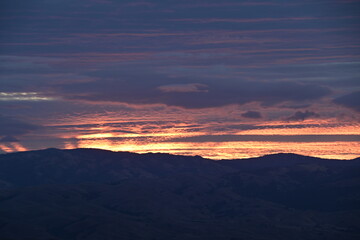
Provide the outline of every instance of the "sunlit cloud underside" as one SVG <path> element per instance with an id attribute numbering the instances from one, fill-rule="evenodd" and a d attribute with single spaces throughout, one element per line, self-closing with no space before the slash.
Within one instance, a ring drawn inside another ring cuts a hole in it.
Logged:
<path id="1" fill-rule="evenodd" d="M 340 159 L 352 159 L 360 156 L 360 137 L 357 133 L 359 128 L 358 124 L 334 124 L 326 120 L 307 120 L 307 121 L 291 123 L 281 121 L 264 124 L 254 125 L 226 123 L 210 123 L 202 124 L 199 130 L 195 131 L 194 123 L 190 124 L 184 121 L 179 123 L 159 122 L 155 127 L 151 120 L 125 127 L 120 123 L 122 132 L 115 123 L 104 123 L 97 127 L 90 125 L 76 126 L 78 133 L 74 133 L 75 126 L 67 126 L 73 135 L 67 135 L 68 141 L 65 140 L 63 147 L 68 149 L 75 148 L 97 148 L 115 151 L 128 151 L 140 153 L 157 152 L 184 155 L 196 155 L 213 159 L 233 159 L 255 157 L 273 153 L 288 152 L 325 158 Z M 222 128 L 222 134 L 216 133 L 215 128 Z M 239 128 L 250 128 L 245 131 Z M 214 134 L 203 134 L 206 132 Z"/>
<path id="2" fill-rule="evenodd" d="M 80 140 L 77 145 L 67 144 L 65 148 L 97 148 L 115 151 L 128 151 L 140 153 L 155 152 L 159 152 L 183 155 L 198 155 L 206 158 L 217 159 L 232 159 L 256 157 L 268 154 L 284 152 L 289 153 L 294 153 L 318 157 L 336 159 L 352 159 L 358 157 L 360 154 L 360 142 L 354 142 L 288 142 L 285 144 L 282 142 L 261 142 L 257 141 L 239 142 L 213 142 L 199 143 L 195 142 L 169 143 L 148 143 L 124 142 L 106 139 L 100 140 Z"/>
<path id="3" fill-rule="evenodd" d="M 110 1 L 106 0 L 50 1 L 24 1 L 2 0 L 1 25 L 0 82 L 0 153 L 50 148 L 101 148 L 115 151 L 154 152 L 201 156 L 216 159 L 245 158 L 280 152 L 289 152 L 326 158 L 348 159 L 359 157 L 360 109 L 360 80 L 359 16 L 358 11 L 360 2 L 351 0 L 343 1 L 242 1 L 238 0 L 216 1 Z"/>

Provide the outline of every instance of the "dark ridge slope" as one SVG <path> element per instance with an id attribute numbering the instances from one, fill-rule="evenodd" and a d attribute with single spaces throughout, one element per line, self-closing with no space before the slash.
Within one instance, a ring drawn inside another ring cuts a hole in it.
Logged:
<path id="1" fill-rule="evenodd" d="M 216 161 L 195 157 L 178 156 L 166 154 L 140 154 L 92 149 L 79 149 L 69 150 L 47 149 L 43 150 L 0 155 L 0 239 L 75 240 L 149 239 L 232 240 L 244 239 L 251 240 L 277 239 L 281 240 L 334 239 L 343 239 L 347 240 L 360 238 L 360 163 L 359 159 L 347 161 L 327 160 L 292 154 L 278 154 L 245 160 Z"/>

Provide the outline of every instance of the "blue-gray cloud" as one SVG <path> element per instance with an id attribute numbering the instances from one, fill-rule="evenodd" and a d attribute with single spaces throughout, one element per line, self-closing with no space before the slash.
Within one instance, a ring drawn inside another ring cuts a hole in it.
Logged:
<path id="1" fill-rule="evenodd" d="M 319 117 L 319 115 L 317 113 L 310 111 L 307 110 L 303 112 L 302 111 L 298 111 L 296 112 L 292 115 L 287 118 L 286 119 L 286 120 L 291 121 L 302 121 L 308 119 L 308 118 Z"/>
<path id="2" fill-rule="evenodd" d="M 10 117 L 0 115 L 0 136 L 4 136 L 5 140 L 11 138 L 15 136 L 23 135 L 39 129 L 41 128 L 40 126 L 20 120 Z"/>
<path id="3" fill-rule="evenodd" d="M 6 143 L 11 142 L 18 142 L 20 141 L 16 138 L 12 136 L 5 136 L 1 138 L 0 137 L 0 142 L 8 142 Z"/>
<path id="4" fill-rule="evenodd" d="M 360 91 L 356 91 L 358 92 L 353 92 L 349 94 L 334 99 L 334 102 L 338 104 L 352 109 L 356 111 L 360 112 Z"/>
<path id="5" fill-rule="evenodd" d="M 262 118 L 262 116 L 260 112 L 254 111 L 248 111 L 243 113 L 240 115 L 246 118 L 258 119 Z"/>
<path id="6" fill-rule="evenodd" d="M 272 142 L 335 142 L 339 141 L 350 142 L 360 142 L 360 135 L 204 135 L 200 136 L 189 137 L 177 138 L 166 140 L 166 142 L 236 142 L 249 141 Z"/>
<path id="7" fill-rule="evenodd" d="M 1 53 L 7 55 L 4 61 L 1 81 L 6 89 L 13 91 L 20 88 L 46 91 L 73 99 L 132 103 L 137 104 L 157 103 L 188 108 L 199 108 L 259 102 L 266 106 L 289 101 L 301 105 L 330 94 L 328 86 L 338 86 L 345 80 L 350 84 L 355 84 L 354 77 L 359 68 L 355 61 L 358 53 L 357 14 L 355 10 L 359 3 L 355 1 L 331 1 L 331 5 L 312 1 L 228 1 L 224 2 L 214 1 L 112 1 L 108 0 L 50 1 L 31 0 L 23 2 L 6 0 L 1 3 L 1 14 L 3 18 L 1 23 L 3 48 Z M 94 83 L 63 86 L 57 87 L 63 82 L 87 82 Z"/>
<path id="8" fill-rule="evenodd" d="M 0 139 L 10 141 L 37 130 L 38 126 L 27 122 L 30 118 L 42 125 L 51 125 L 48 119 L 55 119 L 59 122 L 67 118 L 101 112 L 102 116 L 113 116 L 115 112 L 122 112 L 122 125 L 135 124 L 130 117 L 159 116 L 164 112 L 177 111 L 176 117 L 202 111 L 191 111 L 163 106 L 176 106 L 188 109 L 196 109 L 253 103 L 252 112 L 262 112 L 266 117 L 256 119 L 259 126 L 239 124 L 239 120 L 249 122 L 260 115 L 249 112 L 239 116 L 239 109 L 232 113 L 236 119 L 222 113 L 227 110 L 211 109 L 202 112 L 226 115 L 217 121 L 206 118 L 193 120 L 193 125 L 187 131 L 212 133 L 221 132 L 221 128 L 238 130 L 272 128 L 280 128 L 269 124 L 268 120 L 286 119 L 287 108 L 293 109 L 294 113 L 288 120 L 302 120 L 317 116 L 305 109 L 311 109 L 322 117 L 352 114 L 346 107 L 359 111 L 358 93 L 350 93 L 359 89 L 359 62 L 359 1 L 261 0 L 194 1 L 150 0 L 76 0 L 29 0 L 25 1 L 3 0 L 0 4 L 0 32 L 1 36 L 0 77 L 1 93 L 31 92 L 50 97 L 55 101 L 41 102 L 0 102 L 1 113 L 7 116 L 16 116 L 16 119 L 0 117 Z M 153 128 L 171 128 L 175 126 L 174 121 L 164 125 L 153 123 L 135 131 L 140 133 L 151 132 Z M 147 114 L 141 114 L 140 107 L 111 103 L 150 104 L 165 104 L 161 106 L 147 107 Z M 72 127 L 54 126 L 49 129 L 59 135 L 73 131 Z M 47 128 L 42 133 L 48 141 L 39 140 L 39 146 L 49 144 L 50 135 Z M 131 128 L 116 126 L 120 132 L 132 132 Z M 344 96 L 331 101 L 337 92 L 343 92 Z M 227 120 L 235 121 L 231 126 L 224 126 Z M 10 106 L 14 104 L 22 108 L 14 109 Z M 115 105 L 113 111 L 106 112 Z"/>
<path id="9" fill-rule="evenodd" d="M 133 104 L 165 104 L 169 106 L 177 106 L 187 108 L 198 108 L 219 107 L 234 104 L 243 104 L 251 102 L 258 102 L 265 106 L 270 106 L 284 102 L 300 102 L 319 99 L 331 93 L 329 88 L 317 84 L 305 83 L 300 83 L 288 81 L 248 81 L 240 79 L 230 79 L 221 82 L 211 79 L 193 79 L 186 77 L 174 77 L 145 71 L 141 74 L 136 71 L 129 73 L 125 71 L 120 73 L 110 71 L 105 73 L 97 72 L 96 77 L 101 79 L 96 81 L 72 84 L 59 85 L 64 96 L 71 99 L 86 100 L 96 102 L 100 101 L 119 102 Z M 163 91 L 165 87 L 169 91 Z M 169 90 L 171 85 L 172 91 Z"/>

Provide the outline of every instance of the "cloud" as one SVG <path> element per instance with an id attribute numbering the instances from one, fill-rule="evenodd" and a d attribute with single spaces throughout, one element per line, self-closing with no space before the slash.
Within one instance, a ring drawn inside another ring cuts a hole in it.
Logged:
<path id="1" fill-rule="evenodd" d="M 3 139 L 7 139 L 14 138 L 14 136 L 18 136 L 26 134 L 36 130 L 40 129 L 40 126 L 29 123 L 9 117 L 3 116 L 0 115 L 0 136 L 3 136 Z"/>
<path id="2" fill-rule="evenodd" d="M 310 17 L 293 17 L 281 18 L 277 18 L 273 17 L 275 18 L 211 18 L 203 19 L 205 18 L 187 19 L 176 19 L 172 21 L 177 21 L 193 23 L 249 23 L 268 22 L 289 21 L 302 21 L 317 20 L 320 18 Z"/>
<path id="3" fill-rule="evenodd" d="M 206 132 L 232 132 L 232 130 L 236 130 L 237 133 L 239 130 L 243 131 L 254 130 L 275 129 L 287 129 L 293 131 L 291 130 L 300 129 L 311 128 L 315 129 L 320 127 L 333 128 L 341 127 L 343 125 L 340 125 L 336 123 L 329 123 L 325 124 L 321 123 L 323 124 L 284 124 L 268 125 L 258 124 L 260 125 L 244 124 L 232 124 L 221 126 L 212 126 L 205 128 Z"/>
<path id="4" fill-rule="evenodd" d="M 0 101 L 47 101 L 56 100 L 53 98 L 44 96 L 39 93 L 35 92 L 0 92 Z"/>
<path id="5" fill-rule="evenodd" d="M 4 55 L 0 55 L 0 70 L 3 75 L 9 75 L 26 74 L 30 75 L 31 74 L 38 74 L 40 73 L 45 74 L 58 73 L 62 71 L 57 70 L 49 65 L 54 62 L 54 59 L 43 57 L 28 57 L 18 56 Z"/>
<path id="6" fill-rule="evenodd" d="M 250 141 L 271 142 L 335 142 L 339 141 L 348 142 L 360 142 L 360 135 L 201 135 L 203 136 L 198 136 L 178 138 L 174 138 L 166 140 L 165 142 L 239 142 Z"/>
<path id="7" fill-rule="evenodd" d="M 1 142 L 18 142 L 20 141 L 16 138 L 12 136 L 5 136 L 1 138 L 0 141 Z"/>
<path id="8" fill-rule="evenodd" d="M 159 86 L 158 89 L 163 92 L 208 92 L 207 88 L 208 86 L 204 84 L 194 83 L 190 83 L 192 84 L 178 84 Z"/>
<path id="9" fill-rule="evenodd" d="M 305 112 L 299 111 L 296 112 L 285 120 L 292 121 L 302 121 L 306 119 L 314 117 L 318 117 L 319 115 L 317 113 L 310 111 L 306 110 Z"/>
<path id="10" fill-rule="evenodd" d="M 126 69 L 121 68 L 97 71 L 92 72 L 90 77 L 98 79 L 91 82 L 68 83 L 57 85 L 59 94 L 65 98 L 76 100 L 85 100 L 91 102 L 105 102 L 135 104 L 141 105 L 152 104 L 164 104 L 168 106 L 175 106 L 192 109 L 219 107 L 236 104 L 240 105 L 252 102 L 258 102 L 265 106 L 272 106 L 280 103 L 291 102 L 299 103 L 319 99 L 331 93 L 329 89 L 320 85 L 308 83 L 302 83 L 286 81 L 249 81 L 225 76 L 219 82 L 219 78 L 207 78 L 196 76 L 196 84 L 191 77 L 170 76 L 170 74 L 160 73 L 156 73 L 150 70 L 144 70 L 140 71 L 135 67 L 131 68 Z"/>
<path id="11" fill-rule="evenodd" d="M 356 111 L 360 112 L 360 91 L 358 91 L 340 97 L 333 100 L 334 103 L 350 108 Z"/>
<path id="12" fill-rule="evenodd" d="M 241 116 L 245 117 L 246 118 L 250 118 L 257 119 L 262 118 L 262 116 L 260 112 L 254 111 L 248 111 L 246 112 L 241 114 Z"/>

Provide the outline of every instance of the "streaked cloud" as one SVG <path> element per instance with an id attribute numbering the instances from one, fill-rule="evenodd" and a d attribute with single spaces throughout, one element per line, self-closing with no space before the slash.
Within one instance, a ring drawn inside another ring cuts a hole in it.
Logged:
<path id="1" fill-rule="evenodd" d="M 191 83 L 189 84 L 176 84 L 160 86 L 159 85 L 158 89 L 163 92 L 202 92 L 208 92 L 207 87 L 208 89 L 208 86 L 204 84 L 195 83 Z"/>
<path id="2" fill-rule="evenodd" d="M 262 118 L 262 116 L 260 112 L 254 111 L 248 111 L 243 113 L 242 112 L 241 116 L 247 118 L 257 119 Z"/>
<path id="3" fill-rule="evenodd" d="M 349 94 L 339 97 L 335 99 L 334 98 L 334 102 L 340 105 L 342 105 L 349 108 L 353 109 L 356 111 L 360 112 L 360 91 L 356 91 L 358 92 L 353 92 Z"/>
<path id="4" fill-rule="evenodd" d="M 200 135 L 202 136 L 197 136 L 182 138 L 175 138 L 166 141 L 175 142 L 245 142 L 253 141 L 258 142 L 360 142 L 360 135 Z"/>
<path id="5" fill-rule="evenodd" d="M 320 85 L 305 83 L 305 84 L 287 81 L 262 82 L 258 81 L 246 81 L 242 80 L 225 82 L 207 81 L 203 83 L 194 85 L 193 83 L 163 85 L 159 90 L 158 86 L 165 82 L 174 81 L 181 81 L 186 82 L 190 80 L 183 78 L 174 79 L 165 75 L 153 74 L 148 73 L 144 76 L 134 74 L 127 76 L 120 73 L 110 71 L 103 75 L 102 80 L 85 83 L 67 84 L 62 86 L 62 90 L 65 97 L 72 99 L 84 100 L 96 102 L 98 101 L 126 103 L 131 104 L 164 104 L 170 106 L 177 106 L 187 108 L 204 108 L 219 107 L 234 104 L 244 104 L 252 102 L 259 102 L 264 105 L 270 106 L 276 104 L 289 101 L 298 102 L 320 99 L 332 93 L 329 89 Z M 107 78 L 108 74 L 115 74 Z M 142 82 L 145 77 L 148 81 Z M 120 82 L 115 77 L 122 79 Z"/>
<path id="6" fill-rule="evenodd" d="M 48 97 L 36 92 L 0 92 L 0 101 L 52 101 L 56 99 L 53 97 Z"/>
<path id="7" fill-rule="evenodd" d="M 298 111 L 296 112 L 292 115 L 287 118 L 286 119 L 286 120 L 293 121 L 302 121 L 306 119 L 311 118 L 319 117 L 319 115 L 317 113 L 310 111 L 307 110 L 303 112 L 302 111 Z"/>
<path id="8" fill-rule="evenodd" d="M 3 140 L 14 140 L 16 136 L 20 136 L 31 132 L 40 129 L 41 127 L 35 124 L 30 123 L 11 117 L 4 116 L 0 115 L 0 138 L 1 136 Z"/>
<path id="9" fill-rule="evenodd" d="M 12 136 L 5 136 L 1 138 L 0 141 L 1 142 L 18 142 L 20 141 L 16 138 Z"/>
<path id="10" fill-rule="evenodd" d="M 162 0 L 146 1 L 81 0 L 47 1 L 30 0 L 26 1 L 3 0 L 1 4 L 0 43 L 3 47 L 0 52 L 0 118 L 0 150 L 9 152 L 50 147 L 100 147 L 108 149 L 141 152 L 156 151 L 221 158 L 246 157 L 281 151 L 304 152 L 310 155 L 351 158 L 360 153 L 358 140 L 360 56 L 359 39 L 359 1 L 352 0 L 286 1 L 281 0 L 173 1 Z"/>

